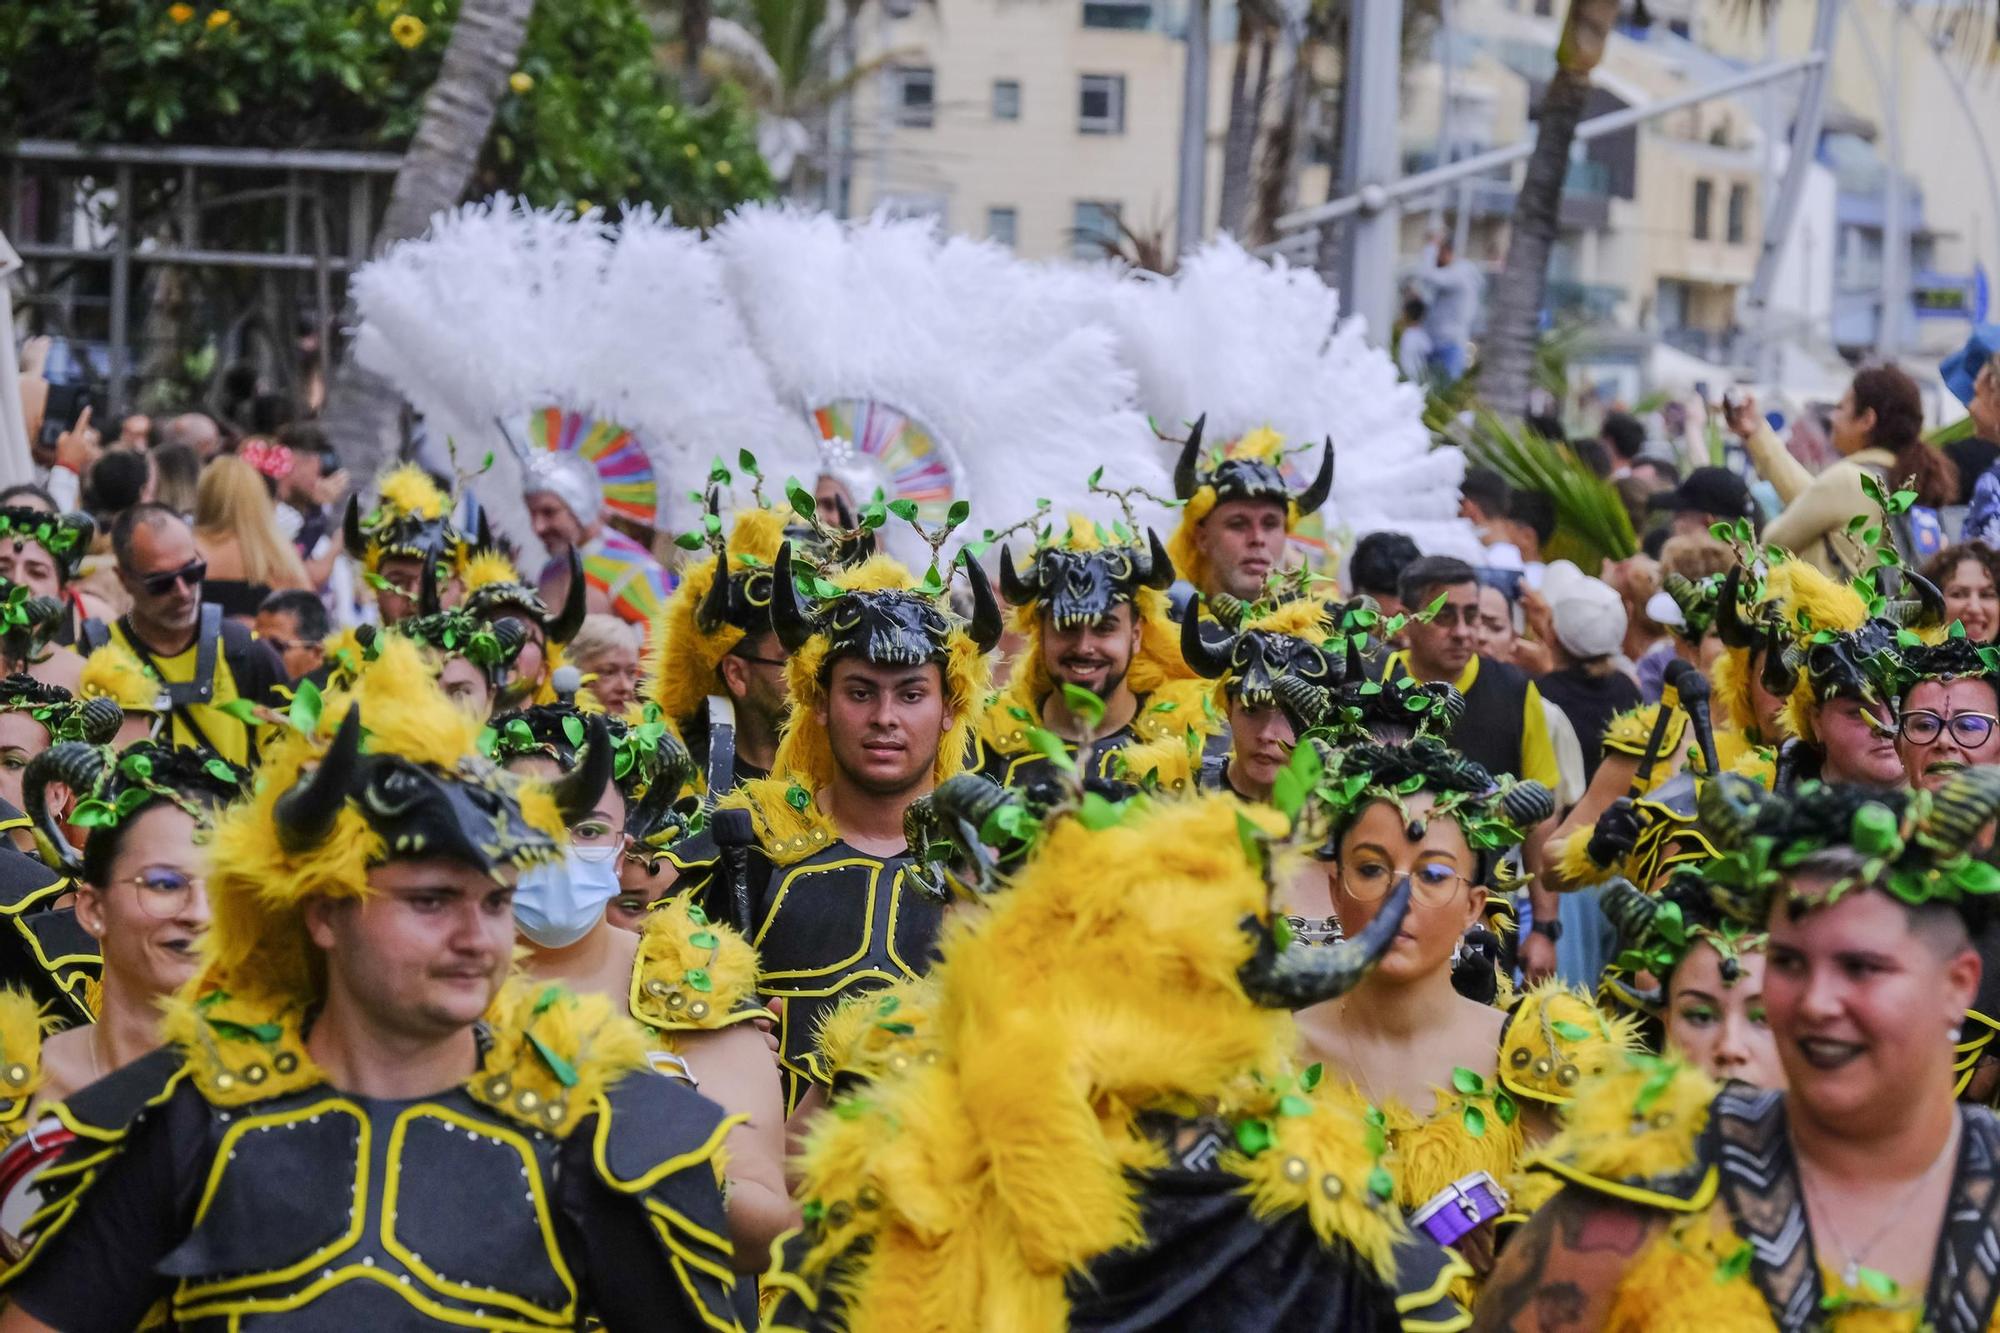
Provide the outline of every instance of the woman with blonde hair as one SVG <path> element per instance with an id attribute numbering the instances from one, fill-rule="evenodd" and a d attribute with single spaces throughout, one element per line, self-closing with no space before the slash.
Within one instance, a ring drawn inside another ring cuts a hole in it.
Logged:
<path id="1" fill-rule="evenodd" d="M 207 566 L 203 597 L 222 606 L 225 614 L 249 624 L 270 591 L 311 587 L 294 547 L 279 530 L 269 489 L 259 471 L 241 458 L 225 455 L 212 460 L 203 471 L 196 493 L 194 532 L 198 552 Z"/>

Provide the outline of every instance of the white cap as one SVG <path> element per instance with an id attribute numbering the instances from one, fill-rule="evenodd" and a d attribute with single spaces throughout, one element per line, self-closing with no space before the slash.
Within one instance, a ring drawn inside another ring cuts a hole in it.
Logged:
<path id="1" fill-rule="evenodd" d="M 565 503 L 579 523 L 587 527 L 598 520 L 602 509 L 602 490 L 595 468 L 578 454 L 552 451 L 538 453 L 529 459 L 524 469 L 525 495 L 553 493 Z"/>
<path id="2" fill-rule="evenodd" d="M 1565 650 L 1578 659 L 1591 659 L 1620 652 L 1629 621 L 1621 595 L 1606 583 L 1584 574 L 1569 561 L 1557 561 L 1547 566 L 1541 590 L 1551 609 L 1555 635 Z"/>

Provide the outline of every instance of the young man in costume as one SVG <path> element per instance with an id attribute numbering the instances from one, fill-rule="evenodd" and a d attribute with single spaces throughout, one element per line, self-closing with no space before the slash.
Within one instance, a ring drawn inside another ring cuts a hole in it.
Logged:
<path id="1" fill-rule="evenodd" d="M 1642 1060 L 1585 1091 L 1541 1162 L 1564 1186 L 1509 1243 L 1479 1305 L 1475 1327 L 1502 1331 L 1566 1326 L 1621 1331 L 1689 1327 L 1797 1330 L 1850 1327 L 1977 1333 L 1995 1327 L 2000 1274 L 1992 1237 L 2000 1221 L 2000 1124 L 1988 1110 L 1954 1102 L 1955 1045 L 1982 971 L 1969 933 L 2000 891 L 2000 873 L 1966 850 L 2000 811 L 2000 769 L 1960 771 L 1933 793 L 1808 783 L 1787 795 L 1726 775 L 1703 788 L 1702 819 L 1725 853 L 1705 878 L 1726 915 L 1769 931 L 1764 1000 L 1788 1087 L 1782 1091 L 1732 1083 L 1721 1089 L 1678 1060 Z"/>
<path id="2" fill-rule="evenodd" d="M 172 744 L 203 749 L 238 766 L 253 766 L 257 760 L 256 721 L 249 708 L 279 705 L 278 688 L 289 681 L 275 653 L 241 624 L 224 618 L 220 607 L 201 600 L 205 569 L 187 521 L 162 505 L 144 502 L 121 514 L 111 533 L 121 583 L 132 599 L 131 610 L 111 625 L 87 624 L 87 637 L 93 650 L 112 642 L 130 651 L 162 685 L 170 710 L 168 738 Z"/>
<path id="3" fill-rule="evenodd" d="M 567 556 L 571 574 L 560 610 L 552 613 L 542 595 L 525 581 L 508 558 L 490 545 L 470 552 L 460 566 L 464 589 L 463 610 L 474 619 L 494 624 L 510 617 L 526 630 L 526 642 L 514 661 L 508 684 L 496 701 L 496 707 L 516 707 L 555 701 L 554 673 L 562 664 L 561 650 L 580 629 L 586 614 L 585 584 L 578 555 L 573 551 Z M 430 594 L 420 589 L 420 605 L 431 608 Z"/>
<path id="4" fill-rule="evenodd" d="M 344 516 L 343 537 L 347 555 L 362 567 L 364 580 L 374 589 L 381 623 L 390 625 L 416 612 L 426 562 L 439 566 L 440 603 L 455 606 L 462 594 L 457 568 L 464 554 L 465 542 L 449 521 L 450 500 L 428 474 L 414 464 L 403 464 L 384 475 L 379 486 L 380 501 L 375 509 L 363 517 L 358 496 L 350 496 Z"/>
<path id="5" fill-rule="evenodd" d="M 1218 793 L 1134 797 L 1080 818 L 1073 792 L 1035 828 L 1030 817 L 1011 826 L 1031 848 L 1017 872 L 958 876 L 986 907 L 954 922 L 926 981 L 844 1005 L 838 1026 L 861 1029 L 860 1062 L 836 1067 L 834 1115 L 819 1117 L 800 1162 L 806 1222 L 765 1284 L 779 1294 L 770 1327 L 871 1330 L 920 1325 L 931 1333 L 1053 1333 L 1167 1328 L 1242 1333 L 1463 1328 L 1466 1319 L 1445 1293 L 1466 1267 L 1404 1225 L 1378 1116 L 1318 1067 L 1298 1069 L 1289 1010 L 1329 1000 L 1352 988 L 1392 943 L 1411 900 L 1408 884 L 1389 894 L 1375 927 L 1344 943 L 1307 951 L 1282 945 L 1270 872 L 1289 851 L 1281 817 Z M 1035 803 L 969 775 L 940 788 L 930 805 L 944 829 L 973 831 L 1005 802 Z"/>
<path id="6" fill-rule="evenodd" d="M 1063 535 L 1041 534 L 1025 571 L 1018 570 L 1006 545 L 999 550 L 1001 591 L 1013 611 L 1013 626 L 1023 640 L 1014 676 L 981 717 L 979 769 L 1004 786 L 1024 786 L 1051 778 L 1056 764 L 1030 742 L 1030 728 L 1052 732 L 1083 771 L 1097 777 L 1116 776 L 1116 753 L 1126 747 L 1170 738 L 1194 746 L 1220 730 L 1221 720 L 1208 701 L 1209 687 L 1188 669 L 1164 594 L 1174 579 L 1172 560 L 1150 529 L 1142 546 L 1127 532 L 1113 534 L 1081 518 L 1071 518 Z M 1104 706 L 1095 720 L 1071 706 L 1066 686 L 1086 690 Z M 1079 754 L 1086 733 L 1090 738 L 1090 755 Z"/>
<path id="7" fill-rule="evenodd" d="M 411 645 L 390 639 L 351 697 L 330 698 L 309 730 L 275 740 L 256 794 L 219 819 L 207 887 L 213 918 L 201 972 L 166 1014 L 167 1045 L 55 1108 L 77 1143 L 43 1178 L 49 1203 L 29 1227 L 30 1249 L 7 1275 L 5 1331 L 136 1326 L 159 1301 L 177 1328 L 224 1329 L 251 1319 L 274 1328 L 478 1326 L 737 1329 L 716 1155 L 729 1121 L 684 1085 L 649 1072 L 641 1038 L 604 1000 L 509 980 L 515 878 L 558 859 L 564 831 L 547 791 L 500 771 L 476 752 L 478 725 L 439 695 Z"/>
<path id="8" fill-rule="evenodd" d="M 977 562 L 964 561 L 974 610 L 969 624 L 948 611 L 940 591 L 914 586 L 905 568 L 885 556 L 811 578 L 836 588 L 836 596 L 801 601 L 789 543 L 780 551 L 771 605 L 772 624 L 787 653 L 791 708 L 772 777 L 747 782 L 721 801 L 705 832 L 666 853 L 711 918 L 731 922 L 758 947 L 762 993 L 786 1000 L 779 1028 L 789 1111 L 826 1076 L 813 1042 L 822 1018 L 845 996 L 921 974 L 928 964 L 945 905 L 916 884 L 904 817 L 912 803 L 967 766 L 966 728 L 989 690 L 986 658 L 1001 636 L 1000 610 Z"/>
<path id="9" fill-rule="evenodd" d="M 1168 548 L 1179 574 L 1208 600 L 1225 593 L 1247 603 L 1262 596 L 1267 576 L 1284 568 L 1287 538 L 1299 520 L 1317 511 L 1330 496 L 1334 472 L 1334 451 L 1330 438 L 1324 444 L 1318 474 L 1304 490 L 1293 493 L 1278 466 L 1285 451 L 1281 437 L 1263 428 L 1205 454 L 1201 448 L 1205 418 L 1195 422 L 1183 447 L 1174 475 L 1175 496 L 1186 503 Z"/>

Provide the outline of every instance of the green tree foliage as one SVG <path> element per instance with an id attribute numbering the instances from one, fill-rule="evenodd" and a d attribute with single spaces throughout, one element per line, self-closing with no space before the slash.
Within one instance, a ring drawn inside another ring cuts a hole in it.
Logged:
<path id="1" fill-rule="evenodd" d="M 0 123 L 10 135 L 104 142 L 193 144 L 285 148 L 401 150 L 413 131 L 457 12 L 457 0 L 247 0 L 162 3 L 158 0 L 66 0 L 15 6 L 0 30 Z M 530 26 L 521 61 L 483 158 L 478 188 L 515 190 L 540 203 L 652 201 L 690 222 L 708 221 L 736 202 L 769 194 L 771 182 L 755 147 L 754 123 L 734 90 L 725 88 L 700 109 L 685 108 L 654 57 L 650 35 L 631 0 L 543 0 Z"/>

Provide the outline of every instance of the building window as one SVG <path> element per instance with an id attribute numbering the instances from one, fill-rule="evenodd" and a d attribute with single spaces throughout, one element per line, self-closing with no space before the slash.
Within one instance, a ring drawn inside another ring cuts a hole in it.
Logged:
<path id="1" fill-rule="evenodd" d="M 1726 237 L 1729 244 L 1743 244 L 1746 234 L 1746 220 L 1748 200 L 1748 186 L 1742 183 L 1731 183 L 1727 200 Z"/>
<path id="2" fill-rule="evenodd" d="M 1017 121 L 1020 117 L 1021 91 L 1019 82 L 1011 80 L 995 80 L 992 89 L 992 116 L 997 121 Z"/>
<path id="3" fill-rule="evenodd" d="M 1711 233 L 1711 220 L 1713 184 L 1710 180 L 1703 178 L 1695 181 L 1693 199 L 1693 238 L 1697 240 L 1709 240 Z"/>
<path id="4" fill-rule="evenodd" d="M 1549 17 L 1553 16 L 1553 0 L 1534 0 L 1533 11 L 1536 16 Z"/>
<path id="5" fill-rule="evenodd" d="M 897 66 L 892 71 L 895 88 L 895 117 L 897 125 L 914 128 L 929 128 L 933 126 L 935 114 L 935 71 L 931 67 Z"/>
<path id="6" fill-rule="evenodd" d="M 1081 77 L 1078 131 L 1087 134 L 1122 134 L 1124 130 L 1124 103 L 1125 81 L 1122 75 L 1085 75 Z"/>
<path id="7" fill-rule="evenodd" d="M 1083 27 L 1128 30 L 1145 30 L 1152 26 L 1154 6 L 1151 0 L 1085 0 L 1083 7 Z"/>
<path id="8" fill-rule="evenodd" d="M 1016 246 L 1017 212 L 1014 207 L 989 207 L 986 216 L 986 236 L 990 239 L 1011 248 Z"/>
<path id="9" fill-rule="evenodd" d="M 887 217 L 899 220 L 933 220 L 943 227 L 947 220 L 947 201 L 944 195 L 912 193 L 889 193 L 880 197 L 876 205 Z"/>
<path id="10" fill-rule="evenodd" d="M 1093 201 L 1077 201 L 1074 207 L 1072 235 L 1072 250 L 1075 257 L 1083 259 L 1101 259 L 1119 249 L 1121 238 L 1120 222 L 1121 206 L 1115 202 Z"/>

